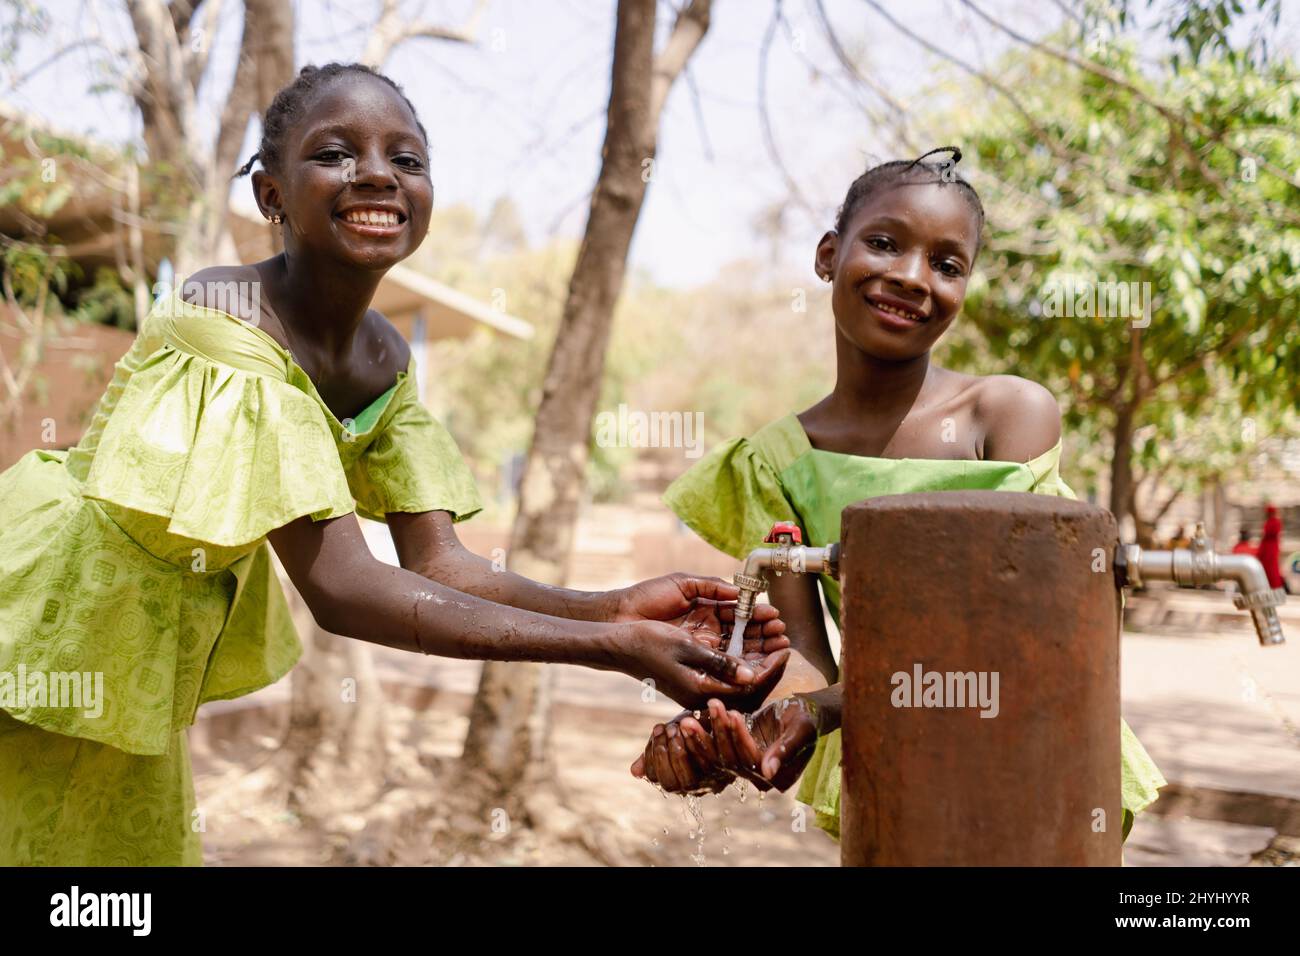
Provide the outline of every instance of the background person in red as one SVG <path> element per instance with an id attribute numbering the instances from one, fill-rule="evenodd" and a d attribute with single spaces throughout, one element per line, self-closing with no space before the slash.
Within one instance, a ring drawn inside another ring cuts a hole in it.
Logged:
<path id="1" fill-rule="evenodd" d="M 1284 587 L 1284 583 L 1280 570 L 1279 564 L 1282 523 L 1276 507 L 1271 504 L 1266 504 L 1266 520 L 1265 520 L 1260 544 L 1257 551 L 1257 556 L 1263 567 L 1271 587 L 1278 588 Z"/>

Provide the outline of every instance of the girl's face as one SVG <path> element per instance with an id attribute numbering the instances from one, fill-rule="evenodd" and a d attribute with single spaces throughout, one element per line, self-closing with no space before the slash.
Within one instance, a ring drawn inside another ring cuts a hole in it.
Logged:
<path id="1" fill-rule="evenodd" d="M 838 332 L 863 351 L 876 358 L 895 361 L 909 360 L 928 352 L 961 310 L 977 248 L 979 219 L 955 183 L 909 183 L 905 181 L 878 190 L 866 198 L 851 217 L 843 234 L 827 233 L 818 246 L 816 260 L 817 273 L 832 280 L 832 302 Z"/>
<path id="2" fill-rule="evenodd" d="M 337 77 L 309 100 L 303 117 L 286 132 L 278 172 L 255 174 L 254 186 L 263 211 L 279 210 L 286 219 L 285 241 L 288 254 L 304 251 L 363 268 L 386 270 L 414 252 L 428 232 L 433 196 L 427 149 L 413 115 L 398 93 L 381 81 L 361 74 Z"/>

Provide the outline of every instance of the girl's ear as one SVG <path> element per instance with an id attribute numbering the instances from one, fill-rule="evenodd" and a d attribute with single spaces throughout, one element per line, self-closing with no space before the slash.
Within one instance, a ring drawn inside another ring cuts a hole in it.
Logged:
<path id="1" fill-rule="evenodd" d="M 817 246 L 815 257 L 815 271 L 819 278 L 828 282 L 832 280 L 834 273 L 835 261 L 838 245 L 838 234 L 833 230 L 829 230 L 823 236 Z"/>
<path id="2" fill-rule="evenodd" d="M 263 170 L 259 170 L 252 173 L 252 183 L 257 204 L 264 217 L 269 219 L 274 214 L 282 214 L 282 199 L 274 179 Z"/>

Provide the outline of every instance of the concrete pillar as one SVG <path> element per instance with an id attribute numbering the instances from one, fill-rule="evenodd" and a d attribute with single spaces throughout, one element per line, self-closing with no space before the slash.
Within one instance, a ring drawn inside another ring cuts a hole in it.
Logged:
<path id="1" fill-rule="evenodd" d="M 1114 517 L 1102 508 L 1066 499 L 1008 492 L 961 491 L 881 497 L 847 507 L 841 518 L 845 705 L 843 722 L 842 855 L 843 865 L 1120 865 L 1121 838 L 1119 664 L 1120 601 L 1111 566 L 1117 539 Z"/>

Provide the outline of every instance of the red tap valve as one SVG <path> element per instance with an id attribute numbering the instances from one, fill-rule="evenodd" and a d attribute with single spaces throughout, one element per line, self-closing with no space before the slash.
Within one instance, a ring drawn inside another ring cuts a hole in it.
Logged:
<path id="1" fill-rule="evenodd" d="M 801 529 L 793 522 L 778 522 L 773 525 L 771 530 L 765 538 L 763 543 L 780 543 L 782 536 L 789 536 L 791 544 L 802 545 Z"/>

